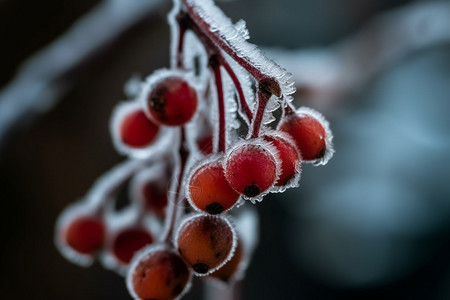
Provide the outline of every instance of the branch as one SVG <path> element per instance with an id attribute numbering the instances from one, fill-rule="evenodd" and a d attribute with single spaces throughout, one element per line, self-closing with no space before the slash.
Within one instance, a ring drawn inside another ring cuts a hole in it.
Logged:
<path id="1" fill-rule="evenodd" d="M 84 66 L 103 49 L 117 39 L 124 33 L 143 20 L 156 13 L 156 9 L 166 1 L 162 0 L 143 1 L 139 0 L 105 0 L 84 16 L 66 33 L 51 44 L 27 60 L 18 71 L 17 75 L 0 93 L 0 150 L 3 145 L 4 140 L 8 133 L 17 125 L 23 125 L 24 119 L 29 123 L 37 116 L 50 110 L 72 85 L 74 81 L 74 75 L 80 73 Z"/>

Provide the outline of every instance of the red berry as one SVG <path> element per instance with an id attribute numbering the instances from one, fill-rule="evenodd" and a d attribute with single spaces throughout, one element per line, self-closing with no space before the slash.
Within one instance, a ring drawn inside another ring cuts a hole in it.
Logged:
<path id="1" fill-rule="evenodd" d="M 142 193 L 144 198 L 145 204 L 144 204 L 146 209 L 154 211 L 159 217 L 164 217 L 166 208 L 168 203 L 167 190 L 160 184 L 156 182 L 150 181 L 143 185 L 142 189 Z"/>
<path id="2" fill-rule="evenodd" d="M 144 147 L 150 144 L 154 140 L 160 128 L 149 119 L 147 117 L 143 111 L 138 110 L 130 113 L 125 116 L 120 125 L 120 137 L 124 144 L 130 147 L 139 148 Z"/>
<path id="3" fill-rule="evenodd" d="M 148 253 L 139 259 L 129 272 L 128 283 L 128 287 L 131 293 L 135 295 L 137 299 L 144 299 L 167 300 L 174 299 L 181 295 L 187 288 L 191 278 L 190 273 L 186 265 L 181 258 L 181 257 L 171 251 L 164 249 L 159 249 Z"/>
<path id="4" fill-rule="evenodd" d="M 153 239 L 149 232 L 143 228 L 136 227 L 132 228 L 127 228 L 121 231 L 113 238 L 112 245 L 112 251 L 115 257 L 121 262 L 127 264 L 130 262 L 134 254 L 145 246 L 153 242 Z"/>
<path id="5" fill-rule="evenodd" d="M 279 176 L 279 178 L 275 184 L 277 186 L 283 186 L 285 185 L 300 172 L 301 157 L 299 152 L 296 147 L 295 143 L 288 137 L 279 133 L 274 134 L 269 134 L 264 136 L 264 139 L 272 143 L 278 152 L 278 156 L 281 162 L 281 173 Z"/>
<path id="6" fill-rule="evenodd" d="M 225 172 L 226 177 L 232 188 L 248 197 L 254 197 L 260 195 L 273 186 L 277 178 L 278 169 L 277 162 L 274 155 L 269 150 L 269 146 L 262 141 L 258 141 L 258 143 L 245 144 L 241 144 L 233 148 L 226 159 Z"/>
<path id="7" fill-rule="evenodd" d="M 156 84 L 156 85 L 149 94 L 147 98 L 147 106 L 151 117 L 158 123 L 169 126 L 176 126 L 185 124 L 192 118 L 196 111 L 198 102 L 196 91 L 184 79 L 176 77 L 169 77 Z"/>
<path id="8" fill-rule="evenodd" d="M 238 200 L 240 196 L 230 185 L 226 179 L 222 165 L 220 161 L 214 161 L 203 165 L 196 169 L 190 179 L 188 185 L 188 196 L 193 206 L 210 214 L 219 214 L 231 208 Z"/>
<path id="9" fill-rule="evenodd" d="M 205 274 L 216 269 L 226 262 L 230 257 L 235 246 L 234 236 L 235 234 L 230 225 L 224 218 L 216 216 L 206 215 L 198 215 L 188 220 L 180 226 L 179 232 L 177 236 L 177 244 L 179 252 L 188 265 L 192 267 L 195 272 L 200 275 Z"/>
<path id="10" fill-rule="evenodd" d="M 84 254 L 93 254 L 102 248 L 104 242 L 105 230 L 103 222 L 100 218 L 94 216 L 88 215 L 83 215 L 85 216 L 80 216 L 72 220 L 66 227 L 64 232 L 65 240 L 70 247 L 75 251 Z"/>
<path id="11" fill-rule="evenodd" d="M 319 120 L 317 117 L 313 116 L 314 112 L 312 113 L 308 110 L 300 110 L 295 114 L 288 114 L 281 122 L 279 129 L 289 134 L 295 142 L 300 152 L 303 159 L 307 161 L 312 161 L 322 159 L 325 155 L 327 150 L 326 135 L 326 131 L 323 124 Z"/>

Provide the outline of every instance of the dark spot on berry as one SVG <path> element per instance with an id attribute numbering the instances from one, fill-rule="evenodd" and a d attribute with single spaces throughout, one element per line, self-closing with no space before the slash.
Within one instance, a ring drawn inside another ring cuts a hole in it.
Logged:
<path id="1" fill-rule="evenodd" d="M 258 186 L 254 184 L 253 184 L 246 187 L 245 187 L 244 191 L 244 195 L 245 195 L 249 197 L 254 197 L 260 194 L 260 190 Z"/>
<path id="2" fill-rule="evenodd" d="M 221 257 L 221 252 L 217 252 L 215 255 L 216 259 L 217 258 Z"/>
<path id="3" fill-rule="evenodd" d="M 150 104 L 152 108 L 156 111 L 161 112 L 163 112 L 165 108 L 166 102 L 165 98 L 161 96 L 162 97 L 152 97 L 150 100 Z"/>
<path id="4" fill-rule="evenodd" d="M 180 294 L 182 291 L 183 290 L 183 286 L 180 284 L 179 284 L 175 286 L 172 292 L 172 296 L 176 296 Z"/>
<path id="5" fill-rule="evenodd" d="M 325 157 L 324 156 L 326 152 L 326 147 L 323 147 L 320 151 L 318 157 L 319 158 Z"/>
<path id="6" fill-rule="evenodd" d="M 212 243 L 215 239 L 215 236 L 214 235 L 210 235 L 210 240 Z"/>
<path id="7" fill-rule="evenodd" d="M 197 263 L 192 266 L 195 272 L 202 274 L 204 274 L 208 272 L 209 270 L 209 266 L 203 263 Z"/>
<path id="8" fill-rule="evenodd" d="M 217 201 L 206 206 L 205 209 L 209 214 L 213 214 L 213 215 L 222 213 L 224 209 L 222 205 L 219 203 Z"/>
<path id="9" fill-rule="evenodd" d="M 171 277 L 168 277 L 166 280 L 165 284 L 166 286 L 170 286 L 172 280 Z"/>

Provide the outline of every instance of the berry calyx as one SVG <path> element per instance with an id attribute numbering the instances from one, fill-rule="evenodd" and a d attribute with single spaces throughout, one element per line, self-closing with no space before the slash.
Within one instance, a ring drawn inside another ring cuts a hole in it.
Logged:
<path id="1" fill-rule="evenodd" d="M 190 84 L 183 79 L 178 77 L 168 77 L 156 84 L 148 95 L 146 101 L 149 114 L 157 123 L 169 126 L 178 126 L 187 123 L 194 115 L 197 109 L 198 100 L 196 91 Z"/>
<path id="2" fill-rule="evenodd" d="M 112 244 L 112 252 L 117 260 L 124 264 L 128 264 L 131 260 L 134 254 L 145 246 L 152 243 L 153 239 L 150 233 L 146 229 L 137 227 L 127 228 L 117 233 L 113 239 Z"/>
<path id="3" fill-rule="evenodd" d="M 128 274 L 128 288 L 135 298 L 142 299 L 169 300 L 177 298 L 188 288 L 191 277 L 190 272 L 188 268 L 180 256 L 167 249 L 152 249 L 143 256 L 137 258 L 137 261 L 133 263 Z"/>
<path id="4" fill-rule="evenodd" d="M 91 255 L 97 252 L 103 247 L 105 234 L 105 227 L 103 221 L 99 218 L 95 216 L 89 215 L 83 215 L 85 216 L 80 216 L 72 220 L 66 227 L 63 233 L 66 243 L 75 251 L 82 254 L 87 254 Z"/>
<path id="5" fill-rule="evenodd" d="M 228 181 L 232 188 L 238 192 L 248 197 L 255 197 L 265 192 L 274 185 L 277 179 L 279 170 L 278 163 L 273 152 L 269 150 L 270 146 L 267 142 L 258 139 L 253 141 L 253 143 L 242 143 L 232 148 L 227 157 L 225 163 L 225 174 Z"/>
<path id="6" fill-rule="evenodd" d="M 180 227 L 176 241 L 179 252 L 188 265 L 194 270 L 197 275 L 205 275 L 223 265 L 230 257 L 235 247 L 235 234 L 230 225 L 224 218 L 218 216 L 204 215 L 199 215 L 185 221 Z"/>
<path id="7" fill-rule="evenodd" d="M 231 208 L 238 200 L 240 196 L 230 185 L 225 177 L 225 176 L 221 161 L 214 161 L 202 165 L 194 171 L 188 182 L 188 197 L 192 205 L 197 208 L 210 214 L 219 214 Z"/>
<path id="8" fill-rule="evenodd" d="M 327 133 L 325 128 L 326 124 L 324 124 L 318 119 L 322 119 L 321 115 L 309 109 L 300 109 L 295 113 L 286 115 L 279 126 L 279 130 L 283 131 L 289 134 L 295 142 L 302 156 L 303 160 L 308 161 L 316 161 L 324 158 L 327 151 L 327 145 L 326 141 L 327 137 Z"/>
<path id="9" fill-rule="evenodd" d="M 280 133 L 269 133 L 264 136 L 265 140 L 272 143 L 272 145 L 276 148 L 281 164 L 281 171 L 278 179 L 275 185 L 278 186 L 285 186 L 294 177 L 301 172 L 301 156 L 299 152 L 296 147 L 295 143 L 290 137 Z"/>
<path id="10" fill-rule="evenodd" d="M 145 114 L 142 110 L 136 110 L 126 115 L 123 119 L 120 125 L 120 137 L 123 143 L 130 147 L 138 148 L 145 147 L 151 143 L 152 143 L 156 136 L 159 131 L 159 126 L 152 122 Z"/>

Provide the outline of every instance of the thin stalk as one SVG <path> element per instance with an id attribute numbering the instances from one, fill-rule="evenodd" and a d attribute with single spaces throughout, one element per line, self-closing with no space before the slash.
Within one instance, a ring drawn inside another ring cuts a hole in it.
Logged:
<path id="1" fill-rule="evenodd" d="M 259 136 L 260 130 L 266 107 L 271 96 L 271 94 L 266 92 L 262 89 L 259 89 L 258 94 L 258 105 L 256 113 L 253 120 L 252 121 L 247 138 L 256 138 Z"/>
<path id="2" fill-rule="evenodd" d="M 241 84 L 237 76 L 229 64 L 226 60 L 222 55 L 218 55 L 218 59 L 220 63 L 228 73 L 234 84 L 238 93 L 240 108 L 241 111 L 243 111 L 247 118 L 248 122 L 252 121 L 253 115 L 253 114 L 247 103 Z"/>
<path id="3" fill-rule="evenodd" d="M 225 152 L 226 148 L 226 116 L 224 96 L 222 77 L 219 62 L 216 55 L 215 55 L 210 58 L 210 66 L 213 70 L 215 82 L 217 90 L 218 107 L 219 123 L 218 146 L 218 152 Z"/>

